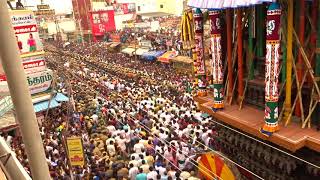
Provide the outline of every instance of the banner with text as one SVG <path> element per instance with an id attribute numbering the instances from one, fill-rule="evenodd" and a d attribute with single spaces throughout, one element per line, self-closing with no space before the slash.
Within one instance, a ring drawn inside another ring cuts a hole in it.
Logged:
<path id="1" fill-rule="evenodd" d="M 105 11 L 101 11 L 91 12 L 90 18 L 92 27 L 92 34 L 95 36 L 101 36 L 108 32 L 116 30 L 115 22 L 114 17 L 114 11 L 112 10 L 109 10 Z"/>
<path id="2" fill-rule="evenodd" d="M 84 164 L 84 153 L 82 143 L 82 141 L 80 137 L 76 137 L 72 138 L 67 138 L 67 142 L 68 156 L 72 167 L 73 166 L 83 166 Z"/>
<path id="3" fill-rule="evenodd" d="M 22 58 L 23 64 L 24 69 L 26 74 L 29 74 L 39 72 L 46 70 L 46 66 L 45 61 L 44 54 L 39 54 L 41 55 L 37 55 L 28 57 L 24 57 Z"/>
<path id="4" fill-rule="evenodd" d="M 16 35 L 16 39 L 18 47 L 19 50 L 21 54 L 25 54 L 38 52 L 43 51 L 43 45 L 41 40 L 39 36 L 37 24 L 35 17 L 32 11 L 24 10 L 20 10 L 18 11 L 10 11 L 11 19 L 12 24 Z"/>

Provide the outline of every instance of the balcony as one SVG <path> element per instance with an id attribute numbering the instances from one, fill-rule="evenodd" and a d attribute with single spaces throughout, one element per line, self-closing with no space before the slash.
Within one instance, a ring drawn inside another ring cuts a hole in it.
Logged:
<path id="1" fill-rule="evenodd" d="M 223 111 L 213 112 L 211 108 L 213 104 L 213 97 L 208 96 L 206 97 L 194 97 L 194 100 L 199 103 L 199 108 L 203 111 L 209 114 L 213 117 L 219 121 L 229 125 L 234 128 L 245 132 L 251 135 L 260 139 L 266 140 L 276 144 L 292 152 L 295 152 L 303 147 L 307 147 L 315 151 L 320 152 L 320 133 L 314 128 L 302 129 L 298 123 L 291 122 L 287 127 L 283 126 L 284 122 L 280 122 L 280 130 L 269 137 L 267 137 L 260 133 L 260 129 L 264 123 L 264 111 L 250 106 L 244 106 L 240 111 L 238 105 L 233 105 L 229 106 L 227 105 Z"/>

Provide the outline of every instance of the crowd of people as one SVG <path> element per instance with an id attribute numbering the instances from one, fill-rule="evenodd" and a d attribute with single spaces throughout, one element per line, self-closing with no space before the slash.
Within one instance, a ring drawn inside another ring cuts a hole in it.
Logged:
<path id="1" fill-rule="evenodd" d="M 197 160 L 200 154 L 206 151 L 208 147 L 213 148 L 218 148 L 215 143 L 216 131 L 210 117 L 204 117 L 197 109 L 191 93 L 187 91 L 191 79 L 187 76 L 176 74 L 170 67 L 153 63 L 140 61 L 134 61 L 120 53 L 110 53 L 103 50 L 98 43 L 92 46 L 73 44 L 63 51 L 53 45 L 47 45 L 47 63 L 50 68 L 57 72 L 58 76 L 56 89 L 70 97 L 71 101 L 58 108 L 50 110 L 48 115 L 40 125 L 40 130 L 52 179 L 68 179 L 72 176 L 76 179 L 117 179 L 148 180 L 185 179 L 194 180 L 199 179 L 199 168 L 197 164 Z M 73 136 L 82 137 L 86 165 L 71 168 L 68 164 L 68 159 L 65 144 L 65 138 Z M 17 157 L 30 174 L 28 160 L 20 137 L 14 137 L 10 144 Z"/>

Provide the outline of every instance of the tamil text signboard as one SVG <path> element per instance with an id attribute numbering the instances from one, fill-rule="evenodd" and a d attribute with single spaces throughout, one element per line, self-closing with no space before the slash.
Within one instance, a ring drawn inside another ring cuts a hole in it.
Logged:
<path id="1" fill-rule="evenodd" d="M 53 74 L 52 70 L 48 69 L 46 70 L 41 72 L 29 74 L 27 76 L 27 80 L 29 87 L 30 93 L 33 94 L 34 94 L 46 91 L 50 89 L 53 79 Z"/>
<path id="2" fill-rule="evenodd" d="M 68 156 L 72 167 L 73 166 L 83 166 L 84 164 L 84 154 L 83 150 L 82 141 L 80 137 L 75 137 L 71 138 L 67 138 L 67 140 Z"/>

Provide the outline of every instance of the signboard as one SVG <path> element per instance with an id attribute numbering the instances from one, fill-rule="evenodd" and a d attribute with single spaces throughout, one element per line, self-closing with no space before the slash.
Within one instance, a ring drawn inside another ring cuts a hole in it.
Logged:
<path id="1" fill-rule="evenodd" d="M 116 15 L 133 14 L 137 12 L 136 11 L 135 3 L 118 3 L 113 5 L 114 9 Z"/>
<path id="2" fill-rule="evenodd" d="M 33 56 L 22 58 L 23 64 L 24 69 L 26 74 L 29 74 L 46 70 L 45 60 L 44 55 L 36 55 L 38 56 Z"/>
<path id="3" fill-rule="evenodd" d="M 40 4 L 42 5 L 37 5 L 37 9 L 40 10 L 46 9 L 50 9 L 50 6 L 47 4 Z"/>
<path id="4" fill-rule="evenodd" d="M 36 20 L 32 11 L 24 10 L 21 10 L 17 11 L 12 11 L 10 12 L 12 24 L 16 35 L 16 39 L 18 47 L 19 50 L 21 54 L 33 53 L 36 52 L 43 51 L 43 46 L 41 40 L 40 41 Z"/>
<path id="5" fill-rule="evenodd" d="M 29 87 L 30 92 L 31 94 L 35 94 L 41 92 L 47 91 L 51 86 L 53 79 L 53 71 L 49 69 L 46 70 L 41 72 L 30 74 L 27 75 L 27 80 Z"/>
<path id="6" fill-rule="evenodd" d="M 53 79 L 53 74 L 52 70 L 48 69 L 44 71 L 31 74 L 27 74 L 27 80 L 29 87 L 29 88 L 31 95 L 34 94 L 46 91 L 50 89 Z M 1 83 L 0 81 L 0 92 L 1 96 L 3 94 L 9 93 L 8 85 L 6 81 L 2 81 Z"/>
<path id="7" fill-rule="evenodd" d="M 105 11 L 101 11 L 91 12 L 90 18 L 92 27 L 92 34 L 95 36 L 101 36 L 105 34 L 107 32 L 116 30 L 114 16 L 114 11 L 112 10 L 109 10 Z"/>
<path id="8" fill-rule="evenodd" d="M 44 16 L 55 15 L 55 10 L 53 9 L 46 9 L 42 10 L 34 11 L 35 15 L 38 16 Z"/>
<path id="9" fill-rule="evenodd" d="M 67 138 L 67 142 L 68 156 L 72 167 L 73 166 L 83 166 L 84 164 L 84 154 L 83 150 L 82 141 L 80 137 L 76 137 L 72 138 Z"/>

